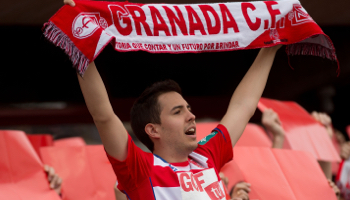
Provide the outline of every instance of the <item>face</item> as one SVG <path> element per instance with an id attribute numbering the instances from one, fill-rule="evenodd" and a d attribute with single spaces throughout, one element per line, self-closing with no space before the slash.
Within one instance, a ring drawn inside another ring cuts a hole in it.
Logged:
<path id="1" fill-rule="evenodd" d="M 196 135 L 196 131 L 195 116 L 192 114 L 190 106 L 188 104 L 179 93 L 175 92 L 169 92 L 163 94 L 158 97 L 158 102 L 160 106 L 161 110 L 160 116 L 161 122 L 159 126 L 160 130 L 160 138 L 164 145 L 168 145 L 176 151 L 180 152 L 189 153 L 193 151 L 197 146 Z"/>

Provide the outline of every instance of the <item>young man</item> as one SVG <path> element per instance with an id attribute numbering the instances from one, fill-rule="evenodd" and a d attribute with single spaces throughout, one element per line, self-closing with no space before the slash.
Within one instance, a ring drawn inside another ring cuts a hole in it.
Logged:
<path id="1" fill-rule="evenodd" d="M 175 200 L 182 199 L 201 200 L 226 199 L 222 183 L 219 177 L 219 172 L 222 166 L 233 158 L 232 148 L 237 142 L 250 118 L 254 113 L 265 86 L 275 55 L 280 45 L 269 48 L 261 49 L 254 62 L 236 89 L 231 99 L 227 112 L 216 129 L 199 143 L 196 142 L 196 130 L 195 117 L 192 113 L 190 107 L 181 95 L 181 90 L 174 81 L 156 83 L 146 90 L 135 103 L 132 109 L 131 123 L 134 132 L 138 137 L 153 153 L 145 153 L 134 144 L 120 120 L 115 114 L 111 105 L 104 85 L 94 63 L 91 62 L 83 77 L 78 76 L 80 86 L 87 106 L 93 118 L 110 161 L 118 178 L 118 188 L 126 194 L 130 200 L 143 199 Z M 74 5 L 73 0 L 64 0 L 66 4 Z"/>
<path id="2" fill-rule="evenodd" d="M 134 144 L 119 119 L 114 113 L 108 98 L 105 88 L 94 63 L 90 64 L 83 79 L 78 75 L 79 81 L 86 103 L 100 134 L 101 138 L 119 181 L 119 188 L 131 199 L 225 199 L 223 187 L 218 175 L 221 167 L 233 157 L 232 148 L 237 142 L 250 118 L 255 111 L 259 99 L 265 86 L 269 72 L 271 68 L 275 54 L 279 47 L 274 47 L 266 49 L 262 49 L 254 62 L 232 96 L 227 112 L 216 129 L 197 145 L 196 135 L 195 117 L 192 113 L 190 107 L 181 95 L 178 85 L 172 81 L 157 83 L 146 90 L 134 105 L 132 112 L 132 126 L 135 133 L 153 153 L 145 153 Z"/>

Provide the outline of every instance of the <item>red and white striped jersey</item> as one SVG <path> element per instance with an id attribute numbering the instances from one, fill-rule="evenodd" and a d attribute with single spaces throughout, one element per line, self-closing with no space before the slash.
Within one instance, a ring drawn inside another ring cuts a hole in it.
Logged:
<path id="1" fill-rule="evenodd" d="M 126 194 L 129 199 L 134 200 L 213 200 L 227 200 L 223 184 L 219 176 L 219 172 L 222 166 L 233 158 L 233 154 L 231 140 L 226 128 L 222 125 L 218 125 L 213 131 L 199 142 L 197 148 L 188 156 L 188 161 L 179 163 L 168 163 L 160 157 L 154 154 L 143 151 L 135 145 L 130 136 L 128 139 L 128 154 L 126 159 L 121 162 L 112 157 L 107 154 L 108 157 L 118 178 L 118 188 Z"/>

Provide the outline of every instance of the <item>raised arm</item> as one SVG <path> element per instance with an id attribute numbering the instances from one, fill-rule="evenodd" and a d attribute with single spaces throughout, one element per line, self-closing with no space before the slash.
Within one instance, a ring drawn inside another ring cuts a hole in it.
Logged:
<path id="1" fill-rule="evenodd" d="M 98 130 L 100 136 L 105 149 L 108 154 L 121 161 L 125 159 L 127 155 L 127 142 L 128 138 L 126 129 L 125 128 L 120 120 L 115 114 L 109 100 L 107 92 L 103 82 L 97 70 L 94 62 L 89 64 L 88 68 L 85 73 L 83 78 L 78 75 L 79 84 L 85 100 L 85 102 L 90 113 Z M 74 7 L 76 3 L 72 0 L 64 0 L 64 4 L 67 4 Z"/>
<path id="2" fill-rule="evenodd" d="M 78 75 L 79 84 L 85 100 L 88 109 L 92 117 L 100 135 L 103 144 L 108 154 L 119 160 L 125 160 L 127 153 L 127 141 L 128 139 L 127 132 L 119 118 L 115 114 L 109 100 L 106 89 L 102 80 L 95 66 L 94 62 L 89 64 L 88 68 L 85 73 L 83 78 Z"/>
<path id="3" fill-rule="evenodd" d="M 282 45 L 278 45 L 273 47 L 261 49 L 252 65 L 237 87 L 231 99 L 226 113 L 220 123 L 224 125 L 230 133 L 232 144 L 234 146 L 240 137 L 244 130 L 248 122 L 254 113 L 256 109 L 259 100 L 265 87 L 269 73 L 275 57 L 276 52 Z"/>

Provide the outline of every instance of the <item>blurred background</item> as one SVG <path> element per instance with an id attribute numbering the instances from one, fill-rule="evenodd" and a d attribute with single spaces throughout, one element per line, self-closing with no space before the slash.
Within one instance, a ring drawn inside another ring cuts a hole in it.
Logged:
<path id="1" fill-rule="evenodd" d="M 0 6 L 0 27 L 1 43 L 0 104 L 0 129 L 19 129 L 29 133 L 48 133 L 53 135 L 55 139 L 73 136 L 83 136 L 87 143 L 100 143 L 100 139 L 87 110 L 77 81 L 76 74 L 68 58 L 60 48 L 56 47 L 44 38 L 41 29 L 44 23 L 63 5 L 62 0 L 49 1 L 39 0 L 19 0 L 15 1 L 1 1 Z M 186 54 L 152 54 L 144 52 L 134 52 L 122 53 L 115 51 L 110 44 L 95 61 L 107 87 L 115 112 L 128 127 L 130 109 L 135 99 L 147 86 L 156 81 L 170 78 L 178 82 L 182 88 L 185 97 L 192 107 L 197 119 L 208 119 L 219 120 L 225 112 L 230 98 L 235 88 L 248 69 L 259 50 L 250 50 L 214 53 Z M 340 65 L 340 74 L 337 78 L 337 63 L 317 57 L 307 56 L 296 56 L 290 57 L 290 62 L 293 69 L 288 65 L 288 58 L 283 48 L 278 52 L 263 96 L 272 99 L 295 101 L 310 112 L 314 110 L 328 113 L 332 117 L 334 127 L 345 133 L 345 127 L 350 124 L 350 11 L 350 1 L 338 0 L 329 1 L 323 0 L 301 0 L 302 5 L 330 38 L 334 44 Z M 189 1 L 179 0 L 162 1 L 158 0 L 133 0 L 129 2 L 148 3 L 206 3 L 223 1 L 193 0 Z M 258 122 L 261 115 L 258 110 L 252 120 Z"/>

